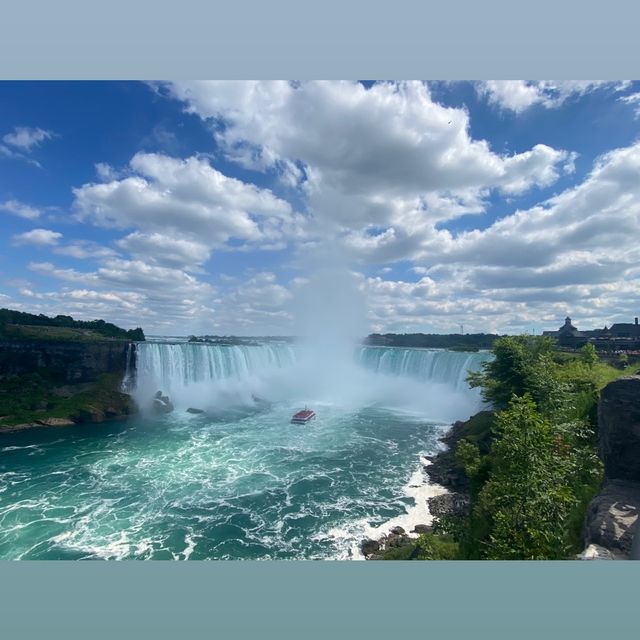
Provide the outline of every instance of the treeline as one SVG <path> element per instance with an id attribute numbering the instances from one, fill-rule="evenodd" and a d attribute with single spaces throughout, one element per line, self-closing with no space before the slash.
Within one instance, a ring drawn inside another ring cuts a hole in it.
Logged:
<path id="1" fill-rule="evenodd" d="M 598 490 L 602 479 L 602 465 L 597 456 L 597 401 L 599 388 L 619 373 L 599 361 L 592 345 L 586 345 L 577 357 L 568 359 L 558 352 L 553 341 L 546 337 L 512 336 L 500 338 L 493 345 L 494 359 L 483 364 L 482 371 L 469 374 L 470 385 L 481 389 L 484 400 L 492 404 L 494 410 L 484 437 L 459 440 L 455 450 L 456 461 L 469 478 L 470 510 L 466 516 L 446 516 L 435 519 L 435 531 L 452 538 L 458 545 L 457 556 L 462 559 L 560 559 L 574 557 L 582 548 L 581 532 L 587 505 Z"/>
<path id="2" fill-rule="evenodd" d="M 370 335 L 365 339 L 364 344 L 374 346 L 385 346 L 419 348 L 462 349 L 466 350 L 489 349 L 500 336 L 493 334 L 427 334 L 420 333 L 404 334 L 379 334 L 375 333 Z"/>
<path id="3" fill-rule="evenodd" d="M 35 327 L 53 327 L 82 330 L 88 330 L 105 337 L 141 341 L 145 340 L 144 331 L 140 328 L 126 330 L 100 319 L 89 321 L 82 321 L 74 320 L 71 316 L 59 315 L 52 318 L 42 314 L 37 315 L 3 308 L 0 312 L 0 337 L 10 335 L 7 327 L 13 325 Z"/>
<path id="4" fill-rule="evenodd" d="M 231 345 L 256 346 L 266 342 L 284 342 L 291 343 L 295 341 L 295 338 L 288 336 L 261 336 L 251 337 L 225 336 L 205 335 L 207 336 L 189 336 L 188 341 L 194 343 L 202 343 L 220 345 L 224 346 Z"/>

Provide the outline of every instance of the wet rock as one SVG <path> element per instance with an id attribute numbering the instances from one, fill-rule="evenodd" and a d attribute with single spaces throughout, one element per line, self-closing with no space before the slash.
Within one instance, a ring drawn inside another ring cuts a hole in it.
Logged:
<path id="1" fill-rule="evenodd" d="M 170 400 L 168 396 L 162 394 L 162 391 L 157 391 L 153 399 L 152 404 L 152 411 L 156 414 L 164 414 L 172 412 L 174 409 L 174 407 Z"/>
<path id="2" fill-rule="evenodd" d="M 432 515 L 438 517 L 446 516 L 457 517 L 463 517 L 468 515 L 470 506 L 470 500 L 468 495 L 457 493 L 447 493 L 427 499 L 429 510 Z"/>
<path id="3" fill-rule="evenodd" d="M 361 544 L 361 551 L 365 557 L 373 555 L 380 551 L 380 542 L 376 540 L 366 539 Z"/>
<path id="4" fill-rule="evenodd" d="M 186 410 L 186 411 L 191 414 L 200 414 L 204 413 L 204 410 L 196 408 L 190 407 Z"/>
<path id="5" fill-rule="evenodd" d="M 385 549 L 387 549 L 399 547 L 409 543 L 410 541 L 409 537 L 405 533 L 400 534 L 391 532 L 386 538 Z"/>
<path id="6" fill-rule="evenodd" d="M 45 426 L 69 426 L 75 424 L 71 419 L 67 418 L 47 418 L 42 420 L 38 420 L 36 423 Z"/>
<path id="7" fill-rule="evenodd" d="M 387 536 L 385 547 L 387 549 L 399 546 L 400 544 L 400 536 L 392 533 Z"/>
<path id="8" fill-rule="evenodd" d="M 430 525 L 422 524 L 417 524 L 412 531 L 413 533 L 422 534 L 430 533 L 434 530 L 433 529 Z"/>
<path id="9" fill-rule="evenodd" d="M 396 526 L 391 529 L 391 533 L 398 535 L 402 535 L 405 534 L 405 530 L 404 528 L 400 526 Z"/>

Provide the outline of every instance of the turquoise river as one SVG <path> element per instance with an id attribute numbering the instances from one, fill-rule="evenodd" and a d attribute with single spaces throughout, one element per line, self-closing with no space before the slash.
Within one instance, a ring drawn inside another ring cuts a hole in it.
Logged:
<path id="1" fill-rule="evenodd" d="M 361 347 L 343 357 L 326 349 L 314 353 L 281 341 L 248 346 L 218 346 L 161 340 L 137 344 L 124 385 L 136 398 L 143 411 L 130 421 L 87 426 L 36 429 L 0 436 L 0 559 L 359 559 L 358 542 L 398 524 L 407 528 L 430 521 L 426 499 L 441 490 L 426 483 L 424 456 L 438 451 L 440 437 L 454 420 L 467 418 L 482 406 L 478 394 L 466 385 L 467 370 L 477 370 L 490 354 L 374 347 Z M 176 410 L 159 418 L 145 411 L 157 389 L 170 396 Z M 318 418 L 306 425 L 290 424 L 291 414 L 307 405 L 315 410 Z M 198 414 L 187 413 L 188 407 L 204 411 Z"/>

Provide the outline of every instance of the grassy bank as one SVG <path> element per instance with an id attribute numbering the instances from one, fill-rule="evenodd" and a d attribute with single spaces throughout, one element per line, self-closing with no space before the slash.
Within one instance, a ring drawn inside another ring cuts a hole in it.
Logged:
<path id="1" fill-rule="evenodd" d="M 59 342 L 91 342 L 109 340 L 126 340 L 126 338 L 120 337 L 107 337 L 93 330 L 70 327 L 42 326 L 31 325 L 5 325 L 3 338 L 13 340 L 37 340 Z"/>
<path id="2" fill-rule="evenodd" d="M 145 337 L 142 328 L 126 330 L 101 319 L 86 321 L 74 320 L 71 316 L 59 315 L 52 318 L 43 314 L 39 315 L 3 308 L 0 311 L 0 339 L 29 340 L 89 341 L 94 340 L 114 339 L 144 341 Z"/>

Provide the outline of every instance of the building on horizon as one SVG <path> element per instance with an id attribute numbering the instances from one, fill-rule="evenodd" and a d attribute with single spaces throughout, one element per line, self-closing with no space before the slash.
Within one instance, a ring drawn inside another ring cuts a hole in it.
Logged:
<path id="1" fill-rule="evenodd" d="M 581 331 L 572 324 L 571 318 L 567 316 L 563 325 L 557 331 L 543 331 L 543 336 L 553 337 L 561 348 L 577 349 L 588 343 L 592 343 L 600 351 L 635 350 L 640 349 L 640 326 L 638 317 L 634 317 L 634 323 L 616 323 L 607 328 L 600 329 Z"/>

